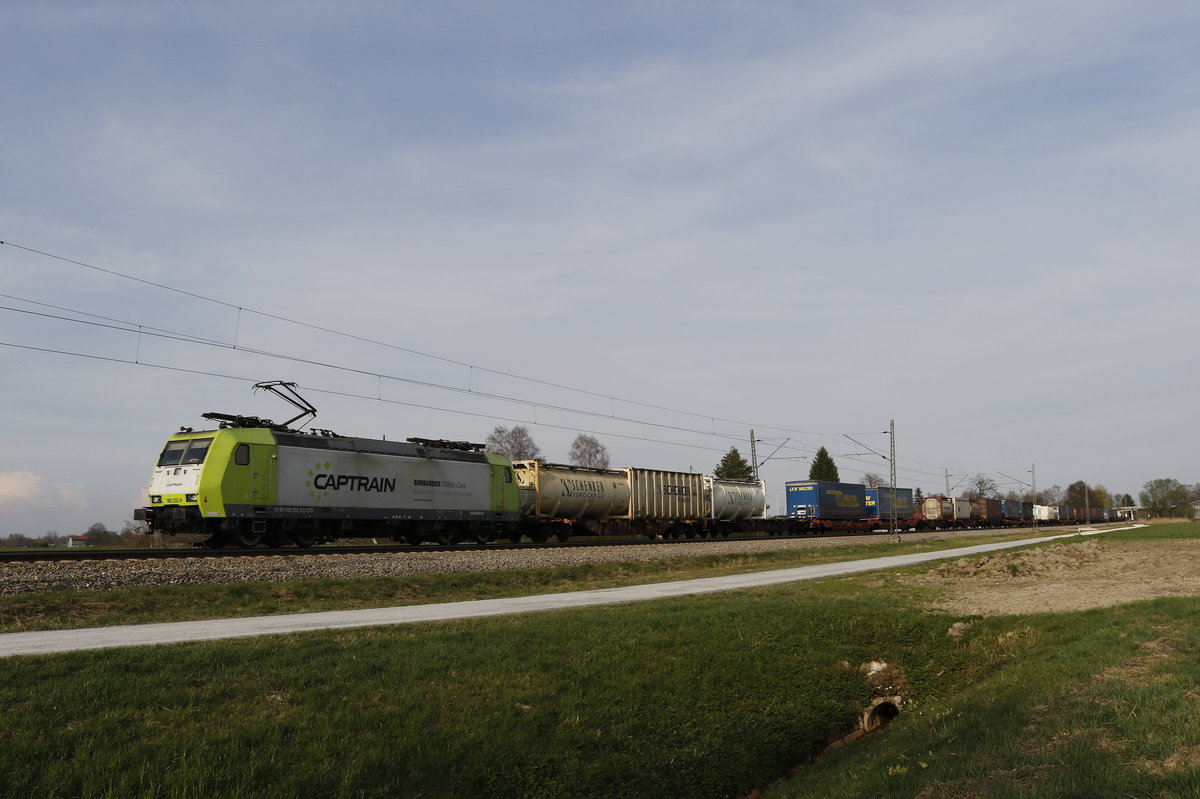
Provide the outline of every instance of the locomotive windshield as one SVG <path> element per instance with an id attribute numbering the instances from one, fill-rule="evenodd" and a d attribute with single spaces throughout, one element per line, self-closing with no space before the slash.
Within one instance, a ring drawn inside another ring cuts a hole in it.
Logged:
<path id="1" fill-rule="evenodd" d="M 163 451 L 158 462 L 158 466 L 190 465 L 203 463 L 209 448 L 212 442 L 211 438 L 196 439 L 175 441 L 169 441 Z"/>

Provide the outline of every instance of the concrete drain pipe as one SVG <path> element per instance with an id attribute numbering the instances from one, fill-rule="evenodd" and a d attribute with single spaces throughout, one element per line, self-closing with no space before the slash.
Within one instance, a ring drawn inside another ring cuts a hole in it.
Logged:
<path id="1" fill-rule="evenodd" d="M 860 728 L 863 734 L 869 734 L 883 729 L 900 714 L 901 696 L 877 698 L 863 713 Z"/>

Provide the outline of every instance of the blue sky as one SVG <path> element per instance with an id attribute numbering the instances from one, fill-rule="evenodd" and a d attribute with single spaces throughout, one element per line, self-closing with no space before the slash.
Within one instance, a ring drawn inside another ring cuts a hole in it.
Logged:
<path id="1" fill-rule="evenodd" d="M 170 3 L 9 3 L 0 87 L 0 241 L 0 392 L 0 533 L 80 532 L 96 520 L 118 529 L 140 499 L 163 439 L 209 410 L 287 418 L 289 409 L 249 387 L 257 380 L 293 379 L 320 410 L 316 425 L 352 435 L 483 440 L 494 425 L 527 424 L 549 460 L 563 460 L 578 430 L 603 440 L 615 464 L 707 471 L 756 429 L 765 477 L 778 509 L 783 481 L 807 477 L 807 455 L 826 445 L 847 480 L 887 469 L 885 428 L 896 419 L 899 484 L 934 491 L 978 472 L 1063 485 L 1081 479 L 1134 495 L 1151 478 L 1200 481 L 1190 434 L 1198 386 L 1194 359 L 1200 99 L 1200 9 L 1181 3 L 1062 2 Z"/>

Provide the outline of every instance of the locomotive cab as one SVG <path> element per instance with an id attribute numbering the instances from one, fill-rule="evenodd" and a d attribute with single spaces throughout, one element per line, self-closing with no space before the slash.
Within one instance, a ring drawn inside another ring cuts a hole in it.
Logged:
<path id="1" fill-rule="evenodd" d="M 167 441 L 152 474 L 148 489 L 149 507 L 135 510 L 135 519 L 146 521 L 154 528 L 187 529 L 199 520 L 199 496 L 201 475 L 215 436 L 212 431 L 194 434 L 178 434 Z"/>
<path id="2" fill-rule="evenodd" d="M 168 440 L 153 471 L 148 490 L 149 506 L 135 510 L 135 519 L 148 522 L 152 529 L 170 534 L 191 533 L 209 533 L 228 516 L 254 516 L 274 500 L 271 480 L 275 454 L 274 440 L 270 431 L 259 429 L 222 430 L 179 433 Z"/>

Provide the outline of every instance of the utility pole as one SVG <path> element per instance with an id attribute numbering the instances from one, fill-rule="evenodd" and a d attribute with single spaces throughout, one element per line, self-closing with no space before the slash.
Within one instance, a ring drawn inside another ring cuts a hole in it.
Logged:
<path id="1" fill-rule="evenodd" d="M 757 456 L 755 431 L 751 428 L 750 433 L 750 443 L 752 459 L 752 468 L 754 479 L 759 481 L 759 466 Z"/>
<path id="2" fill-rule="evenodd" d="M 896 458 L 895 433 L 895 427 L 894 418 L 889 423 L 890 445 L 890 492 L 891 496 L 890 513 L 890 533 L 895 536 L 897 532 L 896 499 L 896 479 L 897 475 Z"/>
<path id="3" fill-rule="evenodd" d="M 1036 504 L 1036 465 L 1031 463 L 1031 506 Z M 1038 528 L 1037 522 L 1038 522 L 1036 511 L 1033 514 L 1033 530 L 1036 532 Z"/>

